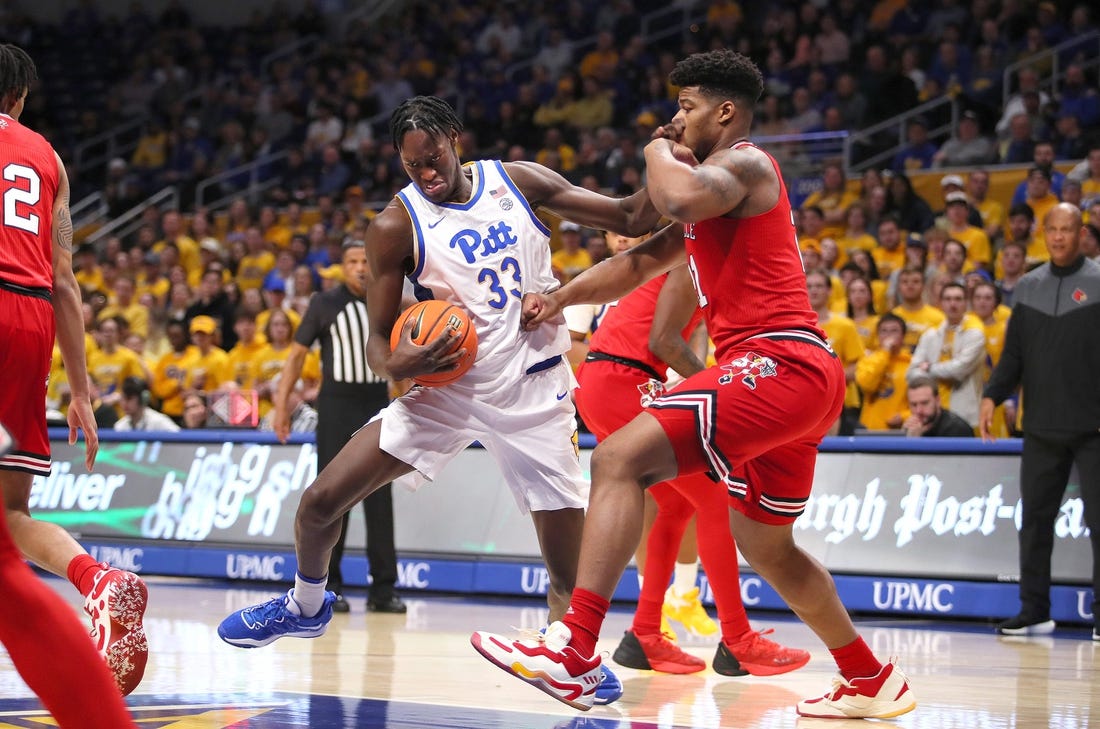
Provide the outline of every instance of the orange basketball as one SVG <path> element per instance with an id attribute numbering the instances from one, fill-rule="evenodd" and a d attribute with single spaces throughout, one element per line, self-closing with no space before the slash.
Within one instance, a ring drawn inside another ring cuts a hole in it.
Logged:
<path id="1" fill-rule="evenodd" d="M 447 385 L 457 380 L 467 372 L 474 362 L 478 347 L 477 335 L 465 311 L 447 302 L 436 300 L 428 300 L 417 303 L 405 310 L 395 323 L 391 333 L 391 350 L 396 348 L 406 321 L 411 317 L 414 323 L 410 333 L 413 342 L 422 345 L 431 342 L 448 329 L 456 330 L 460 335 L 455 341 L 448 353 L 464 349 L 468 354 L 458 362 L 456 370 L 420 375 L 412 379 L 419 385 L 430 387 Z"/>

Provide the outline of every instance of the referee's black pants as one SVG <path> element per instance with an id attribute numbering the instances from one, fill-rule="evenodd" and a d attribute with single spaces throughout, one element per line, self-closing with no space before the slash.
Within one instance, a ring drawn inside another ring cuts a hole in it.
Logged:
<path id="1" fill-rule="evenodd" d="M 319 473 L 331 461 L 356 431 L 389 403 L 388 383 L 368 384 L 353 397 L 343 392 L 336 394 L 323 392 L 317 397 L 318 424 L 316 434 Z M 386 483 L 362 502 L 366 526 L 366 550 L 371 578 L 370 599 L 382 601 L 393 595 L 398 575 L 395 545 L 392 484 Z M 341 566 L 351 510 L 343 516 L 340 538 L 331 553 L 327 589 L 340 594 L 344 587 Z"/>
<path id="2" fill-rule="evenodd" d="M 1095 621 L 1100 603 L 1100 434 L 1037 434 L 1025 433 L 1021 466 L 1021 482 L 1022 514 L 1019 538 L 1020 560 L 1020 596 L 1023 614 L 1043 621 L 1050 617 L 1051 562 L 1055 527 L 1072 466 L 1076 462 L 1080 479 L 1080 491 L 1077 495 L 1083 500 L 1085 522 L 1091 533 L 1093 602 L 1092 611 Z"/>

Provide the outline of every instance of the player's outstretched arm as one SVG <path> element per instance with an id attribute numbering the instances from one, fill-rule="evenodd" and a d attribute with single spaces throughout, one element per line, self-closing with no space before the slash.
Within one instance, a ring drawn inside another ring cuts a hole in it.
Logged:
<path id="1" fill-rule="evenodd" d="M 647 235 L 660 223 L 660 215 L 644 189 L 624 198 L 615 198 L 574 185 L 558 173 L 534 162 L 519 161 L 506 164 L 506 170 L 530 204 L 534 207 L 548 210 L 567 220 L 589 227 L 606 230 L 633 237 Z"/>
<path id="2" fill-rule="evenodd" d="M 672 224 L 637 246 L 603 261 L 581 273 L 564 286 L 551 292 L 529 292 L 524 296 L 522 317 L 523 327 L 532 331 L 541 323 L 559 314 L 565 306 L 586 303 L 599 304 L 617 300 L 642 284 L 684 262 L 683 229 L 679 224 Z"/>
<path id="3" fill-rule="evenodd" d="M 72 398 L 68 418 L 70 444 L 75 443 L 78 427 L 84 431 L 86 452 L 85 463 L 87 469 L 92 470 L 98 450 L 98 431 L 90 401 L 80 292 L 72 267 L 73 226 L 69 206 L 69 183 L 64 165 L 55 152 L 55 158 L 59 174 L 59 182 L 53 208 L 52 230 L 53 304 L 58 343 L 68 376 Z"/>

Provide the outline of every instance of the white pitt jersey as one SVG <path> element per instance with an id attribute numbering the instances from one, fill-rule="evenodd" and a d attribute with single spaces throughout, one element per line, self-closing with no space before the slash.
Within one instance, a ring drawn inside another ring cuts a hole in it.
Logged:
<path id="1" fill-rule="evenodd" d="M 521 303 L 524 292 L 547 292 L 560 285 L 552 273 L 549 244 L 550 232 L 538 219 L 499 161 L 477 161 L 465 166 L 472 171 L 472 195 L 468 202 L 437 204 L 427 199 L 413 182 L 396 194 L 411 217 L 414 233 L 415 269 L 409 277 L 418 289 L 418 297 L 440 299 L 466 310 L 480 340 L 474 366 L 456 385 L 475 385 L 497 382 L 503 374 L 514 378 L 569 349 L 569 336 L 561 315 L 532 332 L 521 331 Z"/>

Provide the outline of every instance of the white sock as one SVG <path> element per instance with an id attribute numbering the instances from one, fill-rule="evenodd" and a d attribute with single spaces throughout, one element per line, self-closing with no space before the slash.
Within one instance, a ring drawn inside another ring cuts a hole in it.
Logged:
<path id="1" fill-rule="evenodd" d="M 299 608 L 303 617 L 313 617 L 319 613 L 324 603 L 324 595 L 327 582 L 327 575 L 319 580 L 314 580 L 304 577 L 300 572 L 296 572 L 295 579 L 295 586 L 292 591 L 291 596 Z"/>
<path id="2" fill-rule="evenodd" d="M 682 596 L 696 587 L 696 581 L 698 573 L 698 562 L 684 563 L 677 562 L 675 565 L 673 583 L 675 594 Z"/>

